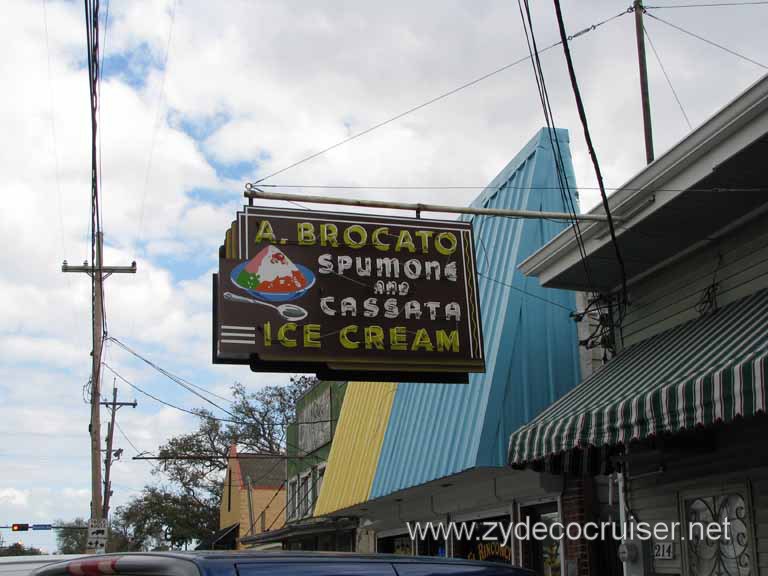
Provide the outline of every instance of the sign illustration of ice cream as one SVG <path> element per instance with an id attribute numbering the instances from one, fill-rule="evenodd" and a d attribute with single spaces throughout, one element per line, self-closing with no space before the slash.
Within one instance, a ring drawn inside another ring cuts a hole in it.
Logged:
<path id="1" fill-rule="evenodd" d="M 484 370 L 484 365 L 471 226 L 469 222 L 366 216 L 354 214 L 247 207 L 237 215 L 220 250 L 219 272 L 214 278 L 214 362 L 247 363 L 255 370 L 330 373 L 375 373 L 383 380 L 388 375 L 433 374 L 432 381 L 452 381 L 452 375 Z"/>

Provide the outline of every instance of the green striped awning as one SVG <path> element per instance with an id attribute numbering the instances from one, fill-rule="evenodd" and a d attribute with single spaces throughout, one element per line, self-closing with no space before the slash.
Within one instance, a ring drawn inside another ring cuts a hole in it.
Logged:
<path id="1" fill-rule="evenodd" d="M 544 459 L 575 448 L 598 447 L 621 444 L 666 432 L 674 432 L 720 421 L 727 422 L 738 416 L 749 416 L 766 410 L 766 369 L 768 362 L 768 290 L 763 290 L 700 318 L 688 322 L 625 349 L 601 369 L 511 435 L 509 445 L 509 463 L 516 466 Z"/>

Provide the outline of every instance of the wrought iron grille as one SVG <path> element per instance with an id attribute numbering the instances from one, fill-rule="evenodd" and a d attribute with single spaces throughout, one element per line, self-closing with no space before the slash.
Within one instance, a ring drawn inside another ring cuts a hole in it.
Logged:
<path id="1" fill-rule="evenodd" d="M 685 500 L 686 536 L 687 562 L 689 576 L 750 576 L 756 574 L 750 532 L 751 512 L 748 508 L 747 501 L 743 494 L 733 492 L 709 497 L 696 497 Z M 729 524 L 727 537 L 712 539 L 708 538 L 706 527 L 708 523 L 717 522 L 723 525 L 727 518 Z"/>

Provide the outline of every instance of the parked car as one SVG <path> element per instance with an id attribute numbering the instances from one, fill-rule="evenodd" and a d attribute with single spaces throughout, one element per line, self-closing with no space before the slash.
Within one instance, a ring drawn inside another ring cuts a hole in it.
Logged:
<path id="1" fill-rule="evenodd" d="M 41 555 L 19 556 L 10 556 L 0 557 L 0 576 L 27 576 L 38 568 L 49 564 L 83 557 L 83 555 L 71 554 L 73 555 Z"/>
<path id="2" fill-rule="evenodd" d="M 166 552 L 111 554 L 94 556 L 43 566 L 35 570 L 35 576 L 100 576 L 105 575 L 150 576 L 533 576 L 532 571 L 507 565 L 485 562 L 427 557 L 414 557 L 379 554 L 372 555 L 320 552 L 263 552 L 247 550 L 243 551 L 197 552 Z"/>

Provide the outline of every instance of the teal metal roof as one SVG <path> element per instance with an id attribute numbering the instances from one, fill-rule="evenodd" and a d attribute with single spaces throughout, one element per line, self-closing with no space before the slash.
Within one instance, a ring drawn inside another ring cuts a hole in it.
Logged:
<path id="1" fill-rule="evenodd" d="M 561 222 L 474 216 L 474 228 L 487 373 L 471 375 L 468 385 L 434 384 L 400 384 L 396 393 L 370 495 L 371 499 L 475 467 L 506 465 L 509 435 L 578 383 L 579 377 L 577 326 L 568 313 L 576 309 L 574 292 L 542 288 L 535 279 L 526 278 L 516 266 L 567 226 Z M 482 207 L 567 212 L 559 187 L 556 168 L 547 130 L 543 128 L 501 172 L 471 205 Z M 562 153 L 569 184 L 575 184 L 567 130 L 557 129 L 556 134 Z"/>

